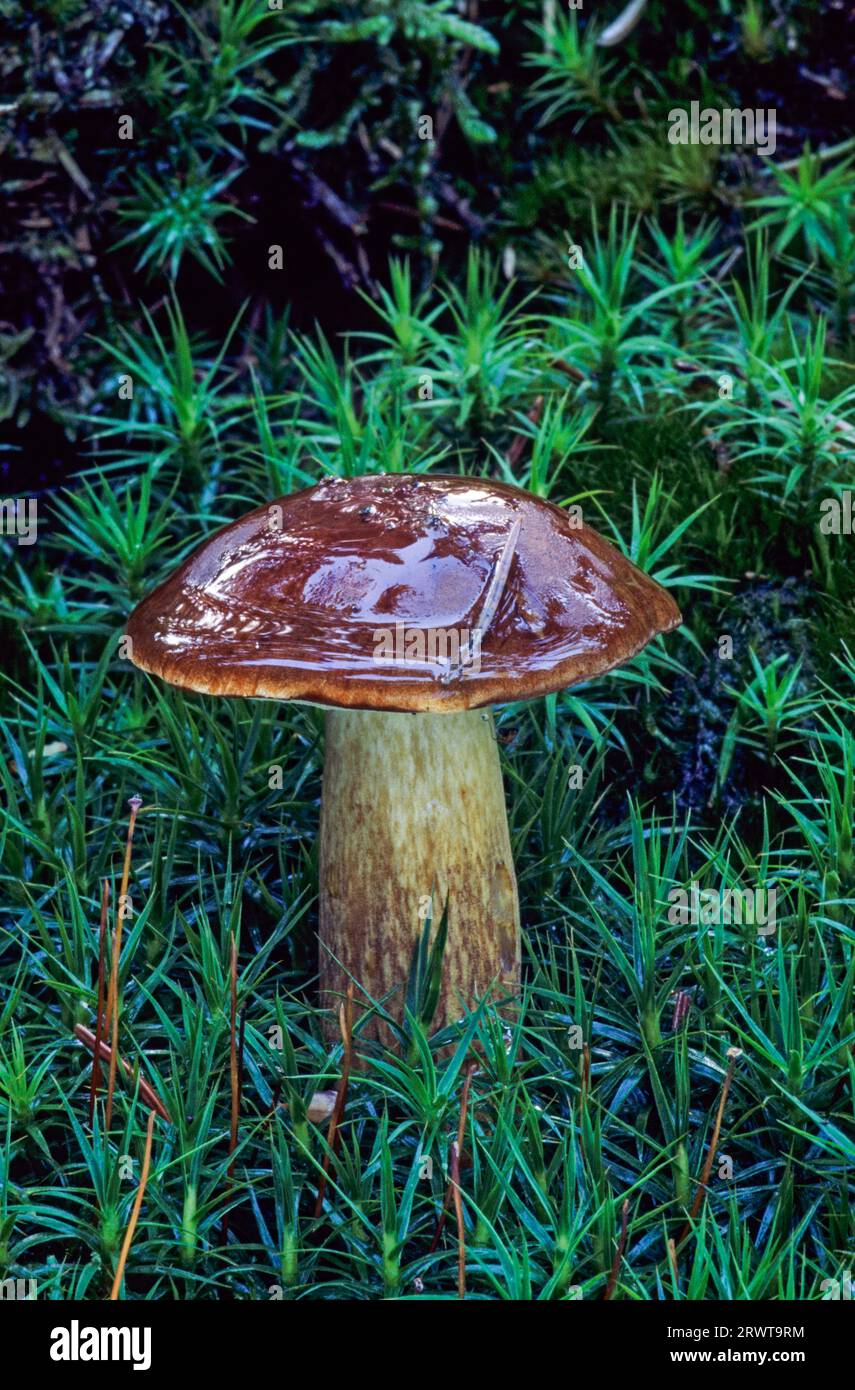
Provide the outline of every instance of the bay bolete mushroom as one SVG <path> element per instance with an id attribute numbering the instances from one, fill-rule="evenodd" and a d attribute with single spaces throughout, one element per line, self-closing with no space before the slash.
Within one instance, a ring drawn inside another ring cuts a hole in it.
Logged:
<path id="1" fill-rule="evenodd" d="M 558 507 L 506 484 L 463 477 L 391 474 L 328 480 L 258 508 L 216 533 L 135 609 L 127 626 L 133 663 L 177 686 L 209 695 L 301 701 L 327 707 L 320 832 L 320 983 L 323 1002 L 334 1006 L 349 976 L 400 1018 L 412 955 L 431 894 L 447 906 L 447 938 L 436 1026 L 451 1022 L 488 990 L 512 995 L 519 983 L 519 908 L 497 744 L 489 706 L 533 698 L 597 676 L 624 662 L 682 620 L 671 596 L 595 532 Z"/>

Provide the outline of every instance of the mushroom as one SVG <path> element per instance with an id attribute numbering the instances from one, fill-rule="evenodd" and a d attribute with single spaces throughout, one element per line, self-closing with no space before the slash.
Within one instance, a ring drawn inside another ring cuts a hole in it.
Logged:
<path id="1" fill-rule="evenodd" d="M 450 1024 L 489 990 L 497 1000 L 517 992 L 520 968 L 518 896 L 491 705 L 531 699 L 600 675 L 637 654 L 654 636 L 677 627 L 681 615 L 669 594 L 592 530 L 555 505 L 504 483 L 464 477 L 391 474 L 326 480 L 250 512 L 211 537 L 133 611 L 127 627 L 133 663 L 175 685 L 208 695 L 300 701 L 327 708 L 319 858 L 320 990 L 325 1005 L 334 1006 L 349 978 L 400 1019 L 413 954 L 430 903 L 447 904 L 447 936 L 435 1026 Z"/>

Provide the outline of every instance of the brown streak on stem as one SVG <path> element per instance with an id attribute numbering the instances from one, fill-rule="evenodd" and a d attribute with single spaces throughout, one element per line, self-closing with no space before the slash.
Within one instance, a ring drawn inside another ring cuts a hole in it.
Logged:
<path id="1" fill-rule="evenodd" d="M 230 974 L 230 1073 L 231 1095 L 231 1116 L 229 1150 L 231 1159 L 227 1176 L 231 1181 L 234 1171 L 234 1158 L 231 1157 L 236 1149 L 240 1101 L 240 1088 L 237 1037 L 237 951 L 236 942 L 233 935 L 231 945 Z"/>
<path id="2" fill-rule="evenodd" d="M 418 220 L 422 220 L 422 215 L 419 211 L 393 202 L 383 201 L 377 204 L 383 209 Z M 462 233 L 465 229 L 461 224 L 437 214 L 427 219 L 435 226 Z"/>
<path id="3" fill-rule="evenodd" d="M 242 1103 L 242 1097 L 244 1070 L 245 1036 L 246 1032 L 246 1005 L 241 1009 L 238 1033 L 238 1094 L 239 1108 Z"/>
<path id="4" fill-rule="evenodd" d="M 676 1242 L 676 1248 L 681 1247 L 691 1231 L 691 1224 L 699 1212 L 707 1186 L 718 1144 L 725 1106 L 732 1081 L 736 1061 L 740 1053 L 740 1049 L 729 1049 L 730 1060 L 720 1095 L 713 1132 L 704 1166 L 688 1220 L 684 1226 Z"/>
<path id="5" fill-rule="evenodd" d="M 467 1069 L 461 1099 L 461 1106 L 458 1125 L 457 1138 L 458 1152 L 462 1151 L 468 1107 L 470 1089 L 472 1077 L 477 1067 L 476 1062 L 471 1062 Z M 433 1253 L 438 1246 L 445 1223 L 447 1211 L 453 1194 L 453 1180 L 450 1180 L 446 1188 L 442 1207 L 435 1232 L 428 1253 Z"/>
<path id="6" fill-rule="evenodd" d="M 99 933 L 99 951 L 95 1041 L 92 1070 L 89 1106 L 89 1124 L 91 1129 L 94 1123 L 94 1115 L 97 1093 L 101 1078 L 101 1064 L 100 1047 L 103 1037 L 105 1022 L 104 1014 L 105 1004 L 105 957 L 106 931 L 109 895 L 109 880 L 105 878 L 102 885 L 102 894 Z"/>
<path id="7" fill-rule="evenodd" d="M 129 799 L 130 814 L 126 842 L 119 900 L 117 908 L 115 935 L 111 967 L 110 996 L 108 1001 L 106 1026 L 112 1020 L 112 1038 L 105 1117 L 105 1132 L 109 1131 L 112 1118 L 112 1107 L 118 1051 L 119 1004 L 118 997 L 119 966 L 121 947 L 123 913 L 125 909 L 130 872 L 133 837 L 137 813 L 142 803 L 141 798 L 135 796 Z"/>
<path id="8" fill-rule="evenodd" d="M 74 1033 L 78 1040 L 94 1054 L 97 1050 L 100 1061 L 111 1062 L 112 1048 L 103 1040 L 98 1040 L 91 1030 L 80 1024 L 74 1026 Z M 167 1123 L 171 1123 L 171 1117 L 151 1085 L 140 1075 L 138 1079 L 140 1095 L 148 1106 L 154 1109 Z M 134 1069 L 126 1059 L 118 1058 L 127 1079 L 134 1080 Z"/>
<path id="9" fill-rule="evenodd" d="M 587 380 L 581 370 L 560 358 L 553 359 L 552 365 L 573 381 L 581 383 Z"/>
<path id="10" fill-rule="evenodd" d="M 621 1231 L 607 1287 L 604 1296 L 604 1300 L 610 1300 L 615 1288 L 627 1240 L 629 1211 L 629 1201 L 627 1197 L 622 1204 L 621 1215 Z"/>
<path id="11" fill-rule="evenodd" d="M 579 1104 L 580 1117 L 579 1130 L 579 1140 L 582 1156 L 586 1159 L 583 1121 L 587 1113 L 587 1108 L 590 1086 L 590 1052 L 589 1045 L 586 1041 L 583 1045 L 582 1055 L 580 1059 L 580 1081 Z"/>
<path id="12" fill-rule="evenodd" d="M 238 1046 L 237 995 L 237 950 L 235 937 L 233 935 L 231 941 L 229 974 L 230 978 L 230 1084 L 231 1106 L 229 1147 L 228 1151 L 230 1160 L 227 1170 L 227 1186 L 233 1185 L 241 1096 L 241 1072 L 243 1048 L 243 1030 L 244 1016 L 241 1017 L 241 1038 Z M 222 1226 L 222 1241 L 226 1241 L 228 1236 L 230 1212 L 226 1210 Z"/>
<path id="13" fill-rule="evenodd" d="M 462 1195 L 460 1183 L 460 1153 L 458 1141 L 454 1140 L 451 1145 L 450 1156 L 450 1177 L 454 1203 L 457 1228 L 458 1244 L 458 1273 L 457 1277 L 458 1299 L 464 1300 L 466 1295 L 465 1269 L 466 1265 L 465 1228 L 463 1214 Z"/>
<path id="14" fill-rule="evenodd" d="M 128 1227 L 122 1247 L 110 1295 L 110 1301 L 117 1301 L 127 1259 L 137 1222 L 149 1175 L 155 1114 L 153 1107 L 149 1112 L 142 1172 Z"/>
<path id="15" fill-rule="evenodd" d="M 337 1088 L 335 1104 L 330 1120 L 327 1137 L 328 1152 L 324 1156 L 321 1175 L 315 1207 L 315 1217 L 319 1217 L 322 1211 L 330 1160 L 337 1150 L 339 1137 L 339 1128 L 344 1113 L 352 1061 L 352 1041 L 354 998 L 354 988 L 353 981 L 349 981 L 346 992 L 346 1000 L 340 1007 L 339 1017 L 343 1046 L 342 1068 Z"/>

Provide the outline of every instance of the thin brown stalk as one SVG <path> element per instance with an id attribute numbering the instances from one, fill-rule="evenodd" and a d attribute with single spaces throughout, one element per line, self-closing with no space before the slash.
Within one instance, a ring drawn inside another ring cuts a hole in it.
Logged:
<path id="1" fill-rule="evenodd" d="M 322 1212 L 330 1161 L 337 1151 L 339 1140 L 339 1129 L 344 1113 L 352 1061 L 352 1042 L 354 999 L 354 986 L 352 981 L 347 985 L 346 1000 L 341 1005 L 339 1013 L 339 1022 L 343 1045 L 342 1067 L 336 1093 L 336 1098 L 327 1134 L 327 1152 L 324 1157 L 315 1208 L 315 1216 L 319 1217 Z"/>
<path id="2" fill-rule="evenodd" d="M 107 1007 L 107 1021 L 112 1023 L 112 1037 L 105 1119 L 105 1131 L 109 1131 L 112 1117 L 112 1108 L 118 1052 L 118 1036 L 119 1014 L 118 988 L 123 916 L 127 902 L 133 838 L 137 813 L 142 803 L 141 797 L 135 796 L 129 800 L 130 814 L 127 835 L 113 947 L 113 958 L 111 964 L 110 995 Z"/>
<path id="3" fill-rule="evenodd" d="M 377 204 L 383 209 L 418 220 L 425 220 L 435 226 L 462 233 L 465 229 L 461 224 L 437 214 L 423 218 L 421 211 L 394 202 L 382 201 Z"/>
<path id="4" fill-rule="evenodd" d="M 233 935 L 231 943 L 230 982 L 231 1007 L 230 1012 L 230 1072 L 231 1094 L 231 1115 L 229 1153 L 231 1159 L 228 1170 L 228 1179 L 232 1179 L 234 1171 L 234 1154 L 237 1144 L 237 1139 L 240 1103 L 240 1087 L 237 1036 L 237 952 L 236 941 Z"/>
<path id="5" fill-rule="evenodd" d="M 584 382 L 586 379 L 584 373 L 578 368 L 560 358 L 553 359 L 552 365 L 575 382 Z"/>
<path id="6" fill-rule="evenodd" d="M 110 1064 L 112 1049 L 106 1041 L 97 1039 L 94 1033 L 83 1025 L 79 1024 L 74 1026 L 74 1033 L 78 1040 L 94 1054 L 97 1052 L 99 1060 Z M 171 1117 L 151 1085 L 140 1074 L 138 1082 L 140 1095 L 147 1105 L 155 1110 L 167 1123 L 171 1123 Z M 134 1078 L 134 1068 L 125 1058 L 118 1059 L 127 1078 L 133 1082 Z"/>
<path id="7" fill-rule="evenodd" d="M 105 991 L 105 962 L 106 934 L 109 894 L 109 880 L 105 878 L 102 885 L 102 893 L 99 932 L 99 956 L 95 1038 L 89 1102 L 89 1124 L 91 1129 L 93 1124 L 97 1092 L 101 1079 L 101 1066 L 100 1045 L 103 1038 L 104 1027 Z"/>
<path id="8" fill-rule="evenodd" d="M 246 1004 L 241 1011 L 238 1032 L 238 1056 L 237 1060 L 238 1076 L 238 1094 L 239 1110 L 242 1103 L 246 1026 Z"/>
<path id="9" fill-rule="evenodd" d="M 241 1015 L 240 1030 L 240 1041 L 238 1041 L 237 994 L 237 952 L 236 941 L 233 935 L 231 943 L 230 962 L 230 1076 L 231 1110 L 229 1150 L 230 1161 L 227 1171 L 227 1182 L 230 1186 L 234 1180 L 235 1160 L 241 1099 L 241 1079 L 243 1051 L 245 1014 Z M 222 1227 L 222 1240 L 226 1241 L 229 1229 L 230 1211 L 225 1212 Z"/>
<path id="10" fill-rule="evenodd" d="M 454 1140 L 451 1145 L 450 1156 L 450 1175 L 456 1219 L 458 1243 L 458 1274 L 457 1278 L 458 1298 L 463 1301 L 466 1296 L 466 1282 L 465 1278 L 466 1262 L 465 1229 L 463 1213 L 462 1194 L 460 1182 L 460 1150 L 458 1142 Z"/>
<path id="11" fill-rule="evenodd" d="M 458 1154 L 462 1152 L 468 1108 L 471 1081 L 478 1064 L 474 1062 L 470 1062 L 467 1068 L 462 1092 L 457 1134 L 457 1140 Z M 431 1254 L 437 1249 L 444 1227 L 448 1210 L 453 1196 L 453 1180 L 450 1180 L 446 1188 L 442 1207 L 429 1251 Z"/>
<path id="12" fill-rule="evenodd" d="M 110 1301 L 118 1300 L 126 1263 L 136 1226 L 149 1175 L 155 1114 L 155 1109 L 149 1111 L 142 1172 L 128 1227 L 122 1247 L 110 1295 Z"/>
<path id="13" fill-rule="evenodd" d="M 704 1166 L 688 1220 L 684 1226 L 676 1242 L 676 1248 L 680 1248 L 690 1233 L 692 1221 L 696 1218 L 704 1198 L 718 1145 L 725 1107 L 732 1081 L 736 1062 L 741 1053 L 739 1048 L 730 1048 L 727 1055 L 730 1059 L 720 1095 L 713 1131 Z"/>
<path id="14" fill-rule="evenodd" d="M 583 1158 L 587 1157 L 585 1151 L 585 1128 L 583 1121 L 586 1115 L 590 1088 L 590 1053 L 589 1044 L 584 1042 L 580 1062 L 580 1081 L 579 1104 L 580 1117 L 579 1132 L 579 1142 Z"/>
<path id="15" fill-rule="evenodd" d="M 629 1212 L 629 1198 L 623 1201 L 621 1212 L 621 1231 L 607 1287 L 604 1296 L 605 1301 L 611 1299 L 617 1283 L 619 1272 L 627 1241 Z"/>

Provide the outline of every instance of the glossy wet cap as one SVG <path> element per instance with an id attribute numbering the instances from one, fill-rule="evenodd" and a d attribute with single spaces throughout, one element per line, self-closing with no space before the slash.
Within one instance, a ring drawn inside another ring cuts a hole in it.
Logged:
<path id="1" fill-rule="evenodd" d="M 132 613 L 128 627 L 134 664 L 179 687 L 211 694 L 295 700 L 340 707 L 417 711 L 451 711 L 537 696 L 589 679 L 627 661 L 656 635 L 678 626 L 681 616 L 671 596 L 595 532 L 556 506 L 506 484 L 458 477 L 392 474 L 328 480 L 253 511 L 211 537 Z"/>

